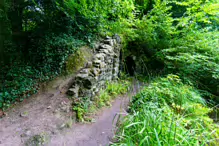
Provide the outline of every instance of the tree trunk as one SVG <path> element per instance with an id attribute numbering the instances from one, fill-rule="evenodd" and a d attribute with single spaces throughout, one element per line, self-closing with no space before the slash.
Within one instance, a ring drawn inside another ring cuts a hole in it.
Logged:
<path id="1" fill-rule="evenodd" d="M 22 13 L 23 15 L 24 4 L 24 0 L 12 0 L 11 3 L 11 8 L 9 12 L 9 18 L 11 22 L 12 37 L 14 42 L 18 45 L 18 48 L 20 43 L 20 42 L 22 38 L 22 31 L 23 33 L 22 25 L 23 17 Z"/>
<path id="2" fill-rule="evenodd" d="M 5 41 L 6 41 L 10 40 L 10 36 L 11 36 L 10 32 L 10 28 L 9 21 L 7 17 L 7 4 L 6 0 L 0 0 L 0 63 L 2 63 L 6 62 L 8 58 L 6 57 L 5 50 Z"/>

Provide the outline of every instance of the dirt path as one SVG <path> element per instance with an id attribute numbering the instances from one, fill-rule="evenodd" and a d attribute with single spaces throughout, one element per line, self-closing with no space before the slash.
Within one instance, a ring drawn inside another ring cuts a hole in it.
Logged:
<path id="1" fill-rule="evenodd" d="M 114 135 L 113 131 L 115 124 L 116 120 L 114 120 L 115 116 L 118 114 L 126 114 L 125 112 L 125 108 L 127 107 L 129 100 L 129 98 L 125 97 L 120 97 L 115 100 L 112 107 L 110 108 L 104 108 L 101 113 L 98 113 L 98 116 L 94 119 L 96 119 L 96 122 L 91 124 L 74 124 L 71 129 L 66 130 L 64 134 L 62 133 L 58 135 L 56 135 L 51 138 L 51 142 L 48 146 L 105 146 L 109 144 L 110 140 L 113 136 Z"/>
<path id="2" fill-rule="evenodd" d="M 0 146 L 22 146 L 26 144 L 33 136 L 38 135 L 43 135 L 47 138 L 45 140 L 49 146 L 100 146 L 100 145 L 104 146 L 109 144 L 112 137 L 114 133 L 113 132 L 116 120 L 113 120 L 117 114 L 124 114 L 128 104 L 129 100 L 132 95 L 128 94 L 122 97 L 118 97 L 112 104 L 111 108 L 105 108 L 101 109 L 99 113 L 94 117 L 96 122 L 88 124 L 84 124 L 76 123 L 72 119 L 74 116 L 70 110 L 71 108 L 71 102 L 65 95 L 60 93 L 56 86 L 52 88 L 30 98 L 18 105 L 17 105 L 7 112 L 7 116 L 0 120 Z M 134 91 L 130 92 L 133 94 L 136 92 L 137 87 L 135 84 L 133 87 Z"/>

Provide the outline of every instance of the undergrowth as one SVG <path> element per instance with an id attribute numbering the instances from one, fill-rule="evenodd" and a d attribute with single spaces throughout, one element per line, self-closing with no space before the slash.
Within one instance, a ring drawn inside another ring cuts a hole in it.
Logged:
<path id="1" fill-rule="evenodd" d="M 219 132 L 219 128 L 208 115 L 212 110 L 211 108 L 207 107 L 206 102 L 201 96 L 199 92 L 191 86 L 183 84 L 178 76 L 170 74 L 165 78 L 158 78 L 153 81 L 148 87 L 146 87 L 139 93 L 135 96 L 133 98 L 129 109 L 130 113 L 120 124 L 119 129 L 115 138 L 116 142 L 112 145 L 119 145 L 130 146 L 134 145 L 143 146 L 151 146 L 156 145 L 161 146 L 190 145 L 218 145 Z"/>
<path id="2" fill-rule="evenodd" d="M 5 110 L 13 104 L 22 101 L 32 95 L 36 93 L 39 89 L 41 83 L 50 80 L 64 72 L 65 63 L 69 55 L 74 53 L 77 49 L 86 43 L 73 37 L 66 35 L 55 36 L 51 35 L 44 38 L 40 41 L 42 45 L 30 49 L 30 53 L 32 56 L 30 62 L 26 63 L 23 61 L 15 61 L 12 65 L 8 66 L 4 66 L 0 68 L 0 81 L 1 79 L 0 86 L 0 110 Z"/>
<path id="3" fill-rule="evenodd" d="M 73 111 L 77 112 L 76 113 L 77 119 L 79 122 L 89 121 L 93 120 L 88 116 L 90 115 L 99 109 L 105 106 L 111 106 L 111 104 L 112 100 L 116 98 L 117 96 L 122 95 L 128 92 L 131 84 L 130 80 L 117 80 L 119 81 L 110 82 L 106 84 L 106 89 L 101 90 L 99 94 L 100 95 L 98 95 L 92 99 L 87 97 L 74 99 L 73 104 Z"/>

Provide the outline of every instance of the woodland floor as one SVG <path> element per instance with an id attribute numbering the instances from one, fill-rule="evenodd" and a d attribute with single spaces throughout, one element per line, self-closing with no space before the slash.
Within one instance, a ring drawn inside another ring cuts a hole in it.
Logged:
<path id="1" fill-rule="evenodd" d="M 45 145 L 54 146 L 104 146 L 109 144 L 114 134 L 115 129 L 115 125 L 117 122 L 119 114 L 125 115 L 128 104 L 131 96 L 136 93 L 138 89 L 136 82 L 133 85 L 133 90 L 129 93 L 123 96 L 121 96 L 112 101 L 112 106 L 107 108 L 107 107 L 100 109 L 93 117 L 95 122 L 86 124 L 84 123 L 78 123 L 73 120 L 75 116 L 71 111 L 71 102 L 65 94 L 61 94 L 56 85 L 51 86 L 47 89 L 31 97 L 23 102 L 19 104 L 14 106 L 13 108 L 6 112 L 6 116 L 0 120 L 0 146 L 14 146 L 33 145 L 29 141 L 38 135 L 44 135 L 45 140 L 47 144 Z M 60 82 L 56 82 L 55 85 L 59 83 Z"/>

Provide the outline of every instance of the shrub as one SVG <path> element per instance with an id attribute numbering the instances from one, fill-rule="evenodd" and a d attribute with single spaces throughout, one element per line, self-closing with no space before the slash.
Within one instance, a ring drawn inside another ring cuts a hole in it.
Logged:
<path id="1" fill-rule="evenodd" d="M 171 16 L 170 9 L 171 11 L 171 6 L 167 6 L 167 2 L 166 1 L 162 2 L 160 1 L 156 1 L 154 6 L 152 10 L 146 15 L 144 15 L 142 19 L 136 21 L 135 24 L 137 28 L 136 30 L 135 28 L 136 37 L 135 39 L 142 44 L 146 44 L 147 48 L 153 48 L 154 50 L 164 48 L 169 45 L 169 39 L 171 39 L 174 32 L 173 22 L 174 20 Z"/>
<path id="2" fill-rule="evenodd" d="M 32 67 L 28 65 L 24 64 L 20 64 L 16 63 L 7 72 L 5 76 L 4 81 L 1 85 L 0 83 L 0 109 L 5 109 L 15 102 L 21 101 L 24 99 L 37 92 L 38 88 L 39 88 L 37 80 L 40 76 L 40 72 Z"/>
<path id="3" fill-rule="evenodd" d="M 65 3 L 66 9 L 65 9 L 67 14 L 74 20 L 75 25 L 80 33 L 85 35 L 90 40 L 90 36 L 97 35 L 104 36 L 109 35 L 113 35 L 114 33 L 121 34 L 127 34 L 130 30 L 131 22 L 134 18 L 133 11 L 135 11 L 135 7 L 133 1 L 131 0 L 125 0 L 127 1 L 119 0 L 115 0 L 111 1 L 107 0 L 94 0 L 96 1 L 90 0 L 75 1 L 73 0 L 66 0 Z"/>
<path id="4" fill-rule="evenodd" d="M 200 95 L 197 90 L 190 86 L 186 85 L 182 83 L 178 76 L 174 75 L 169 75 L 165 78 L 159 78 L 152 82 L 149 86 L 144 88 L 140 93 L 133 97 L 130 108 L 130 114 L 122 121 L 120 126 L 116 138 L 117 142 L 112 145 L 182 145 L 197 145 L 216 144 L 219 134 L 219 130 L 217 125 L 213 123 L 213 120 L 209 118 L 208 113 L 212 110 L 206 106 L 206 102 Z"/>
<path id="5" fill-rule="evenodd" d="M 37 92 L 39 88 L 39 84 L 44 81 L 48 81 L 58 75 L 63 71 L 66 59 L 71 54 L 80 46 L 84 44 L 84 42 L 64 34 L 60 36 L 48 36 L 41 40 L 41 45 L 36 48 L 34 47 L 29 49 L 31 58 L 29 63 L 25 63 L 25 60 L 21 61 L 14 60 L 11 66 L 7 66 L 1 69 L 1 73 L 0 77 L 2 81 L 0 85 L 0 109 L 5 109 L 15 102 L 19 102 Z"/>
<path id="6" fill-rule="evenodd" d="M 76 39 L 70 35 L 64 34 L 57 36 L 54 35 L 56 34 L 51 34 L 40 40 L 38 41 L 42 42 L 38 44 L 41 44 L 35 48 L 37 50 L 31 50 L 31 56 L 33 56 L 33 62 L 38 63 L 37 66 L 43 70 L 43 68 L 47 70 L 47 72 L 53 72 L 57 74 L 59 74 L 62 70 L 64 66 L 65 62 L 69 55 L 69 54 L 73 54 L 78 48 L 78 47 L 83 45 L 85 44 L 83 41 Z"/>
<path id="7" fill-rule="evenodd" d="M 150 64 L 155 64 L 156 68 L 156 62 L 161 63 L 161 67 L 163 67 L 167 73 L 172 73 L 180 75 L 184 80 L 182 81 L 191 81 L 195 87 L 209 92 L 215 95 L 219 95 L 219 89 L 218 85 L 219 81 L 218 77 L 219 71 L 218 41 L 219 37 L 218 26 L 218 18 L 217 14 L 219 13 L 218 8 L 217 0 L 209 1 L 198 1 L 194 0 L 181 2 L 182 1 L 171 1 L 167 0 L 163 1 L 157 0 L 159 1 L 154 2 L 153 8 L 145 15 L 141 18 L 133 22 L 136 29 L 133 30 L 135 45 L 130 47 L 133 52 L 139 56 L 138 60 L 147 60 L 146 65 L 150 67 Z M 144 59 L 146 55 L 148 57 Z M 153 70 L 153 67 L 149 68 Z"/>
<path id="8" fill-rule="evenodd" d="M 183 38 L 175 39 L 176 43 L 172 48 L 163 49 L 161 52 L 157 53 L 157 57 L 165 63 L 167 68 L 169 72 L 173 72 L 178 73 L 185 79 L 183 80 L 188 80 L 192 81 L 193 85 L 199 88 L 210 92 L 216 95 L 219 95 L 218 82 L 219 84 L 219 55 L 218 40 L 219 38 L 218 31 L 213 32 L 197 31 L 192 31 L 189 33 L 185 34 Z"/>

